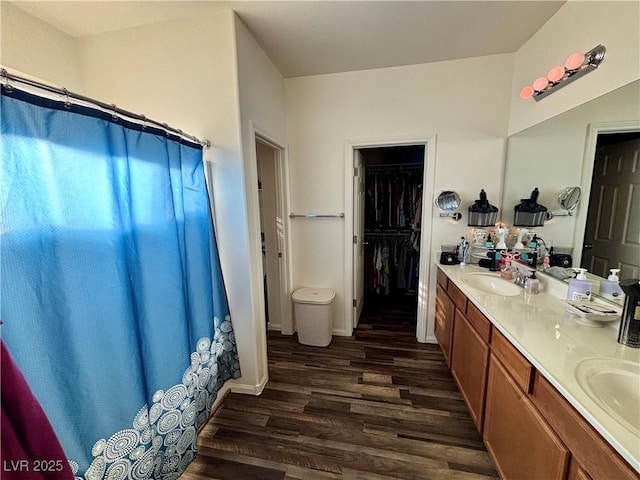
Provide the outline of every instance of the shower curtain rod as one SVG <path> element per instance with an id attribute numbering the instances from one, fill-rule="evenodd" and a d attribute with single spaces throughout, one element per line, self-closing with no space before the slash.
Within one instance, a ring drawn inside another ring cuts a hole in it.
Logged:
<path id="1" fill-rule="evenodd" d="M 1 67 L 0 72 L 0 76 L 6 88 L 11 89 L 15 87 L 8 82 L 15 82 L 23 84 L 52 93 L 60 95 L 65 97 L 65 104 L 70 104 L 69 100 L 72 99 L 87 103 L 103 111 L 141 123 L 144 125 L 149 125 L 201 145 L 205 148 L 209 148 L 211 145 L 210 141 L 206 139 L 202 140 L 179 129 L 171 127 L 165 123 L 161 123 L 148 118 L 143 115 L 133 113 L 123 109 L 119 108 L 114 104 L 110 105 L 98 100 L 76 93 L 70 91 L 65 88 L 60 88 L 49 85 L 14 74 L 10 73 L 5 69 Z"/>

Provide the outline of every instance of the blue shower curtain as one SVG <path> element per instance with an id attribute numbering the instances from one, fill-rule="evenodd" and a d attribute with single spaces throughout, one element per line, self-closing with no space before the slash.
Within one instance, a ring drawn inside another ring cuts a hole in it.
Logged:
<path id="1" fill-rule="evenodd" d="M 2 338 L 51 423 L 78 479 L 176 479 L 195 456 L 197 428 L 206 421 L 218 391 L 227 379 L 240 377 L 236 346 L 214 238 L 200 146 L 86 107 L 71 106 L 3 86 L 1 101 L 1 234 L 0 241 Z"/>

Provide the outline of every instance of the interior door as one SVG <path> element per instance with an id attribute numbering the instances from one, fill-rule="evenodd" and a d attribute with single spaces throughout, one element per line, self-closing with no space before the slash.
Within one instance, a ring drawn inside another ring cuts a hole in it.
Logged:
<path id="1" fill-rule="evenodd" d="M 354 152 L 354 167 L 353 190 L 354 194 L 353 237 L 353 247 L 354 269 L 353 275 L 354 317 L 354 329 L 357 325 L 364 305 L 364 240 L 365 198 L 365 176 L 364 161 L 361 153 L 357 148 Z"/>
<path id="2" fill-rule="evenodd" d="M 620 278 L 637 278 L 640 272 L 640 216 L 636 213 L 640 211 L 640 167 L 638 163 L 640 156 L 640 138 L 600 147 L 595 156 L 592 183 L 582 256 L 582 267 L 597 275 L 607 278 L 610 268 L 621 268 Z"/>
<path id="3" fill-rule="evenodd" d="M 259 191 L 261 222 L 261 228 L 263 239 L 263 266 L 265 278 L 265 294 L 266 314 L 269 324 L 280 326 L 282 322 L 281 302 L 282 266 L 283 239 L 284 235 L 282 218 L 279 214 L 277 167 L 277 151 L 270 146 L 260 141 L 256 141 L 256 155 L 260 181 Z"/>

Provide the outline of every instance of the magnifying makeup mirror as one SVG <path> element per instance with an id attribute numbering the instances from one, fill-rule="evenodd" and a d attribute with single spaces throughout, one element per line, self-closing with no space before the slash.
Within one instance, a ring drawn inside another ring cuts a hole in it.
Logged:
<path id="1" fill-rule="evenodd" d="M 460 220 L 462 216 L 460 212 L 454 212 L 459 208 L 461 200 L 459 195 L 454 191 L 443 191 L 436 197 L 435 201 L 435 205 L 440 209 L 448 213 L 440 213 L 439 216 L 442 217 L 449 217 L 455 220 Z"/>
<path id="2" fill-rule="evenodd" d="M 575 186 L 566 188 L 558 195 L 558 202 L 563 209 L 571 213 L 576 207 L 579 201 L 581 195 L 581 191 L 580 187 Z"/>
<path id="3" fill-rule="evenodd" d="M 571 187 L 566 187 L 558 196 L 558 203 L 565 212 L 547 212 L 547 218 L 548 220 L 556 216 L 572 216 L 573 212 L 577 206 L 581 196 L 581 191 L 580 187 L 573 186 Z"/>

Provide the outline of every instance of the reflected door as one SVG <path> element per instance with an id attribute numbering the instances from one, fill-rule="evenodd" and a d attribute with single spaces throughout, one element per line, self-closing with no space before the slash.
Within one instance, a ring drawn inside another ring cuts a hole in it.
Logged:
<path id="1" fill-rule="evenodd" d="M 610 268 L 621 268 L 620 278 L 639 278 L 640 268 L 640 138 L 599 147 L 595 158 L 582 258 L 582 267 L 597 275 L 607 278 Z"/>

